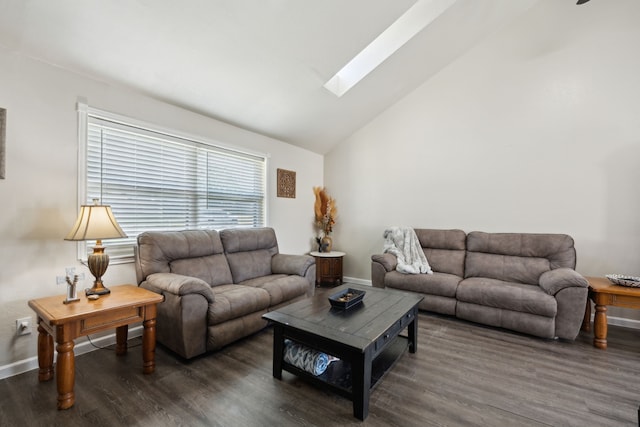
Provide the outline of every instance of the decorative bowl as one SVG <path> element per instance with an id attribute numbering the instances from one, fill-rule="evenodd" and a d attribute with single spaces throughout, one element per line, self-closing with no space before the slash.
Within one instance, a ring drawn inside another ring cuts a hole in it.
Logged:
<path id="1" fill-rule="evenodd" d="M 607 274 L 606 277 L 608 279 L 613 283 L 617 285 L 632 287 L 640 287 L 640 277 L 626 275 L 618 274 Z"/>
<path id="2" fill-rule="evenodd" d="M 332 307 L 342 309 L 348 309 L 362 302 L 364 296 L 366 292 L 365 291 L 351 288 L 349 288 L 336 293 L 329 296 L 329 300 Z"/>

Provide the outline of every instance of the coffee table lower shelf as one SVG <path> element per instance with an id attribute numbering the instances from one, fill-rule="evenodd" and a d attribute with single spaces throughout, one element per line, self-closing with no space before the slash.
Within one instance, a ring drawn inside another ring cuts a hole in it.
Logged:
<path id="1" fill-rule="evenodd" d="M 331 363 L 323 374 L 317 376 L 309 373 L 283 361 L 282 364 L 282 369 L 308 381 L 321 388 L 327 388 L 336 393 L 353 401 L 353 392 L 351 370 L 351 363 L 342 360 L 338 360 Z M 378 383 L 408 349 L 409 345 L 408 337 L 404 336 L 399 336 L 372 361 L 371 374 L 371 383 L 370 390 L 373 390 Z"/>

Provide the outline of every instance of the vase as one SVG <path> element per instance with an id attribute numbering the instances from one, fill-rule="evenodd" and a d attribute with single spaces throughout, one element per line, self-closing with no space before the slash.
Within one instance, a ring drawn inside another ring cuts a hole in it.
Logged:
<path id="1" fill-rule="evenodd" d="M 331 252 L 332 250 L 332 238 L 329 236 L 324 236 L 321 240 L 321 252 Z"/>

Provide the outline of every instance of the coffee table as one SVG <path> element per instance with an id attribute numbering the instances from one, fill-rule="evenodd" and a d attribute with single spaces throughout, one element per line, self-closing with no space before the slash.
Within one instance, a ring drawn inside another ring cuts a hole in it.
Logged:
<path id="1" fill-rule="evenodd" d="M 347 310 L 332 308 L 328 299 L 328 294 L 317 295 L 265 314 L 263 318 L 270 320 L 274 326 L 273 361 L 273 377 L 281 379 L 283 369 L 322 387 L 327 388 L 353 401 L 353 415 L 363 421 L 368 415 L 370 391 L 408 348 L 410 353 L 416 353 L 417 347 L 418 303 L 424 298 L 418 295 L 394 290 L 379 289 L 367 286 L 346 285 L 331 289 L 330 294 L 337 293 L 349 287 L 366 291 L 363 302 Z M 313 349 L 338 357 L 339 361 L 332 362 L 322 375 L 316 376 L 283 361 L 285 339 L 289 339 Z M 407 336 L 399 335 L 405 328 L 409 328 Z"/>
<path id="2" fill-rule="evenodd" d="M 595 305 L 594 326 L 594 338 L 593 345 L 598 348 L 603 349 L 607 349 L 607 305 L 627 308 L 640 309 L 640 288 L 615 285 L 604 277 L 586 277 L 589 283 L 589 295 L 587 299 L 582 329 L 586 331 L 590 331 L 591 309 L 590 303 L 593 301 Z"/>

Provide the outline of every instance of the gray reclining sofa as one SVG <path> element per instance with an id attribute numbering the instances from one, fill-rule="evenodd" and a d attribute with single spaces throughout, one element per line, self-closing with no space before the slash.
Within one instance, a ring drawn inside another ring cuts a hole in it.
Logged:
<path id="1" fill-rule="evenodd" d="M 434 274 L 403 274 L 395 270 L 397 261 L 395 256 L 388 253 L 372 255 L 371 273 L 373 286 L 394 288 L 418 293 L 425 297 L 420 305 L 421 309 L 455 316 L 459 318 L 547 338 L 575 339 L 580 329 L 584 314 L 588 290 L 588 281 L 575 271 L 576 255 L 573 238 L 563 234 L 490 233 L 473 231 L 468 234 L 461 230 L 414 229 Z"/>
<path id="2" fill-rule="evenodd" d="M 306 255 L 287 255 L 279 253 L 275 232 L 270 228 L 249 228 L 243 229 L 177 231 L 173 232 L 146 232 L 138 235 L 136 253 L 136 272 L 139 286 L 164 295 L 165 299 L 158 307 L 157 324 L 157 341 L 185 358 L 190 358 L 222 347 L 236 340 L 256 332 L 268 324 L 261 316 L 266 312 L 314 294 L 315 262 L 313 257 Z"/>

